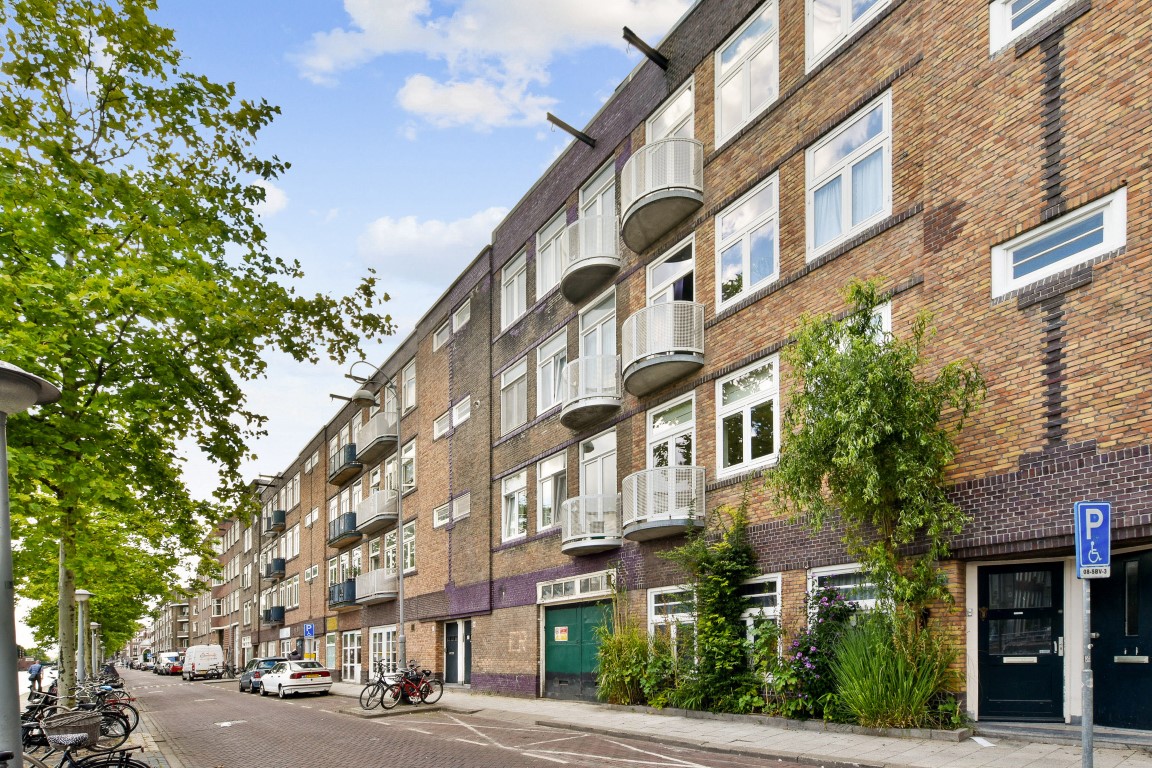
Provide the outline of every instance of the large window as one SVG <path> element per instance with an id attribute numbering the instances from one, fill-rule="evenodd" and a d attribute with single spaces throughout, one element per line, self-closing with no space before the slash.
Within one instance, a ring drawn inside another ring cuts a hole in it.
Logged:
<path id="1" fill-rule="evenodd" d="M 808 257 L 813 258 L 846 240 L 891 212 L 891 96 L 886 94 L 846 121 L 843 126 L 807 150 L 807 193 Z"/>
<path id="2" fill-rule="evenodd" d="M 686 138 L 694 138 L 694 107 L 693 82 L 691 78 L 681 89 L 669 99 L 665 103 L 646 123 L 647 141 L 650 143 L 661 139 L 673 137 Z"/>
<path id="3" fill-rule="evenodd" d="M 752 579 L 743 583 L 739 589 L 740 595 L 747 601 L 747 605 L 741 617 L 746 627 L 748 641 L 752 641 L 754 629 L 767 623 L 778 624 L 780 619 L 780 577 L 776 575 L 767 575 Z"/>
<path id="4" fill-rule="evenodd" d="M 1126 243 L 1126 189 L 1122 188 L 1113 194 L 1077 209 L 992 249 L 992 297 L 1000 296 L 1121 247 Z"/>
<path id="5" fill-rule="evenodd" d="M 525 536 L 527 531 L 527 513 L 528 507 L 526 485 L 526 472 L 522 472 L 502 480 L 502 539 L 506 541 Z"/>
<path id="6" fill-rule="evenodd" d="M 682 466 L 691 466 L 695 464 L 694 442 L 695 442 L 694 398 L 690 396 L 673 404 L 663 405 L 648 412 L 648 467 L 653 468 Z"/>
<path id="7" fill-rule="evenodd" d="M 989 4 L 990 22 L 989 29 L 990 51 L 994 53 L 1008 45 L 1053 17 L 1059 11 L 1070 4 L 1071 0 L 994 0 Z"/>
<path id="8" fill-rule="evenodd" d="M 403 402 L 403 407 L 405 411 L 415 407 L 417 403 L 416 382 L 416 364 L 414 359 L 403 369 L 402 376 Z"/>
<path id="9" fill-rule="evenodd" d="M 567 466 L 567 454 L 563 452 L 539 462 L 537 466 L 537 489 L 538 513 L 537 530 L 543 530 L 560 524 L 559 514 L 561 505 L 566 498 L 567 480 L 566 472 Z"/>
<path id="10" fill-rule="evenodd" d="M 537 413 L 543 413 L 562 402 L 563 396 L 563 373 L 566 363 L 567 339 L 566 331 L 562 330 L 540 345 L 537 350 Z"/>
<path id="11" fill-rule="evenodd" d="M 566 230 L 566 213 L 562 211 L 538 232 L 536 242 L 536 259 L 537 301 L 559 284 L 562 270 L 562 239 Z"/>
<path id="12" fill-rule="evenodd" d="M 521 253 L 503 268 L 501 283 L 501 330 L 506 329 L 526 311 L 526 254 Z"/>
<path id="13" fill-rule="evenodd" d="M 764 362 L 758 363 L 717 381 L 717 444 L 720 448 L 718 473 L 722 475 L 742 472 L 768 463 L 775 458 L 778 444 L 778 401 L 777 360 L 775 356 Z"/>
<path id="14" fill-rule="evenodd" d="M 856 602 L 861 609 L 870 610 L 877 604 L 878 592 L 875 586 L 862 571 L 857 564 L 815 568 L 810 571 L 809 591 L 826 588 L 834 588 L 848 601 Z"/>
<path id="15" fill-rule="evenodd" d="M 777 176 L 772 177 L 717 215 L 715 222 L 716 229 L 717 287 L 717 305 L 721 308 L 742 298 L 778 277 L 778 191 Z"/>
<path id="16" fill-rule="evenodd" d="M 807 40 L 806 51 L 807 67 L 809 71 L 835 50 L 849 37 L 874 17 L 888 4 L 888 0 L 806 0 L 806 18 Z"/>
<path id="17" fill-rule="evenodd" d="M 648 606 L 649 632 L 652 636 L 667 639 L 677 657 L 685 653 L 692 657 L 695 652 L 695 624 L 696 620 L 694 596 L 691 587 L 677 587 L 648 589 Z"/>
<path id="18" fill-rule="evenodd" d="M 402 534 L 403 540 L 403 554 L 404 572 L 407 573 L 416 570 L 416 521 L 414 520 L 403 526 Z"/>
<path id="19" fill-rule="evenodd" d="M 527 421 L 527 362 L 526 358 L 519 361 L 501 374 L 501 434 L 506 434 Z"/>
<path id="20" fill-rule="evenodd" d="M 411 440 L 402 448 L 400 462 L 400 467 L 402 486 L 402 491 L 406 493 L 415 487 L 417 483 L 416 456 L 416 451 L 415 440 Z"/>
<path id="21" fill-rule="evenodd" d="M 770 0 L 715 53 L 716 87 L 716 141 L 718 145 L 747 123 L 778 97 L 778 28 L 776 0 Z"/>

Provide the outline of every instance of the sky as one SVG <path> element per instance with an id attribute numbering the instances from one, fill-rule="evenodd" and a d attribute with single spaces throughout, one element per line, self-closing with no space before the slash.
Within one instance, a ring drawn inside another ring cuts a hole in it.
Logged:
<path id="1" fill-rule="evenodd" d="M 654 46 L 693 3 L 688 0 L 163 0 L 154 20 L 173 29 L 187 68 L 219 82 L 235 82 L 240 98 L 268 100 L 283 112 L 260 136 L 255 153 L 289 161 L 291 170 L 268 186 L 261 212 L 271 253 L 301 262 L 305 277 L 297 286 L 302 293 L 346 294 L 373 267 L 391 300 L 384 308 L 397 325 L 397 335 L 365 350 L 368 363 L 379 365 L 483 247 L 502 218 L 573 139 L 544 120 L 546 111 L 581 129 L 643 57 L 621 38 L 626 25 Z M 300 364 L 280 355 L 271 359 L 267 377 L 245 386 L 251 408 L 267 416 L 266 435 L 251 446 L 258 458 L 244 467 L 247 478 L 283 471 L 338 408 L 328 393 L 351 394 L 345 364 Z M 217 483 L 213 467 L 187 446 L 186 481 L 196 497 L 209 499 Z"/>

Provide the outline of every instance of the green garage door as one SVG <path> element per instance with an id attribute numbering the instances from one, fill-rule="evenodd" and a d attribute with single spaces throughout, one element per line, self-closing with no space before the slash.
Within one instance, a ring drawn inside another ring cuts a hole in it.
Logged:
<path id="1" fill-rule="evenodd" d="M 596 682 L 598 644 L 594 628 L 611 621 L 611 611 L 609 603 L 589 603 L 545 608 L 545 696 L 550 698 L 596 700 L 597 687 Z"/>

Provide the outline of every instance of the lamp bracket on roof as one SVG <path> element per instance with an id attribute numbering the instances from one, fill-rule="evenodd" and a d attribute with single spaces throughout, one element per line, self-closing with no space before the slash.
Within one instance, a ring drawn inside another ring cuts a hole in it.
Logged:
<path id="1" fill-rule="evenodd" d="M 549 112 L 546 115 L 548 121 L 594 149 L 596 145 L 596 140 L 584 133 L 573 127 Z"/>
<path id="2" fill-rule="evenodd" d="M 623 29 L 623 38 L 630 44 L 634 46 L 643 53 L 649 59 L 663 70 L 667 70 L 669 63 L 669 59 L 647 44 L 635 33 L 626 26 Z"/>

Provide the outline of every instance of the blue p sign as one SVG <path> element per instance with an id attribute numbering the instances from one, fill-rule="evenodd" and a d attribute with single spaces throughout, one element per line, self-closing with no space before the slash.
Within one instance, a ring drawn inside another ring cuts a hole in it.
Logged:
<path id="1" fill-rule="evenodd" d="M 1075 506 L 1075 535 L 1078 571 L 1080 578 L 1108 577 L 1110 573 L 1110 521 L 1111 505 L 1107 502 L 1077 502 Z"/>

